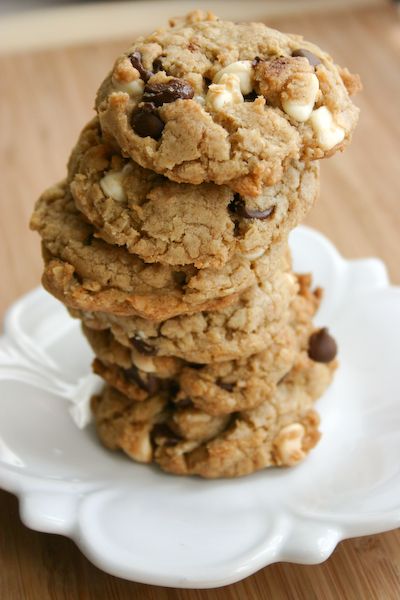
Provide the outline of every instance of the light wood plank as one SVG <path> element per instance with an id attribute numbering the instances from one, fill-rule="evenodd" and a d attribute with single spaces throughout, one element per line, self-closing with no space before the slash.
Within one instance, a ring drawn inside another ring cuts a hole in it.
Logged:
<path id="1" fill-rule="evenodd" d="M 326 161 L 323 166 L 321 199 L 308 222 L 326 233 L 347 257 L 377 255 L 387 263 L 393 280 L 400 283 L 400 211 L 399 142 L 400 68 L 398 19 L 393 9 L 342 12 L 327 18 L 321 15 L 271 18 L 269 23 L 288 31 L 298 31 L 329 49 L 338 61 L 361 74 L 366 89 L 357 101 L 362 109 L 362 118 L 352 146 L 345 154 Z M 118 51 L 124 47 L 128 40 L 0 57 L 0 149 L 2 169 L 0 180 L 0 267 L 3 278 L 0 300 L 1 312 L 18 296 L 38 284 L 41 268 L 38 237 L 26 229 L 33 202 L 43 188 L 63 176 L 68 153 L 80 128 L 90 117 L 95 89 Z M 19 521 L 15 498 L 0 492 L 0 597 L 9 600 L 126 600 L 240 600 L 244 599 L 301 600 L 398 600 L 400 587 L 400 531 L 343 542 L 327 562 L 319 566 L 273 565 L 240 583 L 217 590 L 170 590 L 126 582 L 106 575 L 90 564 L 69 540 L 26 530 Z"/>

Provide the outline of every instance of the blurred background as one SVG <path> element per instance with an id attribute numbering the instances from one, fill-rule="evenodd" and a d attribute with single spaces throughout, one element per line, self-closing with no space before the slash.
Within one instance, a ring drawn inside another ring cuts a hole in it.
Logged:
<path id="1" fill-rule="evenodd" d="M 27 228 L 35 200 L 44 189 L 65 176 L 67 158 L 82 127 L 94 115 L 93 104 L 96 90 L 118 54 L 139 35 L 167 23 L 168 18 L 197 8 L 212 9 L 222 17 L 234 20 L 259 20 L 284 31 L 300 33 L 332 54 L 336 62 L 361 75 L 365 90 L 354 100 L 361 109 L 361 118 L 351 146 L 344 153 L 322 163 L 322 196 L 306 222 L 327 235 L 344 255 L 351 258 L 377 256 L 384 260 L 394 283 L 400 283 L 400 182 L 399 169 L 400 147 L 400 23 L 395 3 L 387 0 L 150 0 L 95 2 L 28 0 L 0 0 L 0 270 L 1 274 L 0 317 L 16 298 L 39 284 L 42 266 L 38 236 Z M 15 500 L 8 494 L 0 491 L 0 571 L 0 598 L 8 599 L 133 598 L 144 598 L 154 588 L 127 583 L 103 574 L 87 561 L 69 540 L 28 531 L 20 524 Z M 236 585 L 237 598 L 259 598 L 258 590 L 265 590 L 268 598 L 299 598 L 298 590 L 309 590 L 308 598 L 399 598 L 399 535 L 392 532 L 362 541 L 353 540 L 342 543 L 328 563 L 311 568 L 288 565 L 275 565 Z M 151 598 L 179 598 L 171 590 Z M 181 600 L 195 597 L 182 589 Z M 226 597 L 222 587 L 217 598 Z M 353 589 L 353 597 L 343 592 Z M 86 595 L 88 586 L 94 591 Z"/>

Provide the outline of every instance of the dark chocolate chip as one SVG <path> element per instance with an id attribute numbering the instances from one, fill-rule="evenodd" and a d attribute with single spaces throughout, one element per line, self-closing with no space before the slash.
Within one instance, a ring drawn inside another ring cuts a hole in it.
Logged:
<path id="1" fill-rule="evenodd" d="M 178 436 L 164 423 L 160 423 L 155 425 L 152 430 L 151 434 L 153 441 L 156 438 L 162 438 L 162 445 L 169 446 L 173 446 L 179 443 L 183 439 Z"/>
<path id="2" fill-rule="evenodd" d="M 219 379 L 217 379 L 217 382 L 216 382 L 219 387 L 229 392 L 232 392 L 234 389 L 235 385 L 232 383 L 228 383 L 224 382 Z"/>
<path id="3" fill-rule="evenodd" d="M 141 53 L 138 51 L 134 51 L 133 53 L 129 55 L 129 58 L 132 65 L 139 72 L 141 79 L 145 82 L 147 82 L 153 74 L 152 72 L 148 70 L 143 66 Z"/>
<path id="4" fill-rule="evenodd" d="M 247 102 L 254 102 L 257 98 L 258 97 L 256 92 L 252 91 L 244 96 L 244 101 Z"/>
<path id="5" fill-rule="evenodd" d="M 228 206 L 229 211 L 243 218 L 249 219 L 253 219 L 264 220 L 270 217 L 273 213 L 275 209 L 275 206 L 270 207 L 262 211 L 250 209 L 246 207 L 245 203 L 239 194 L 235 194 L 234 198 Z"/>
<path id="6" fill-rule="evenodd" d="M 138 336 L 134 336 L 129 340 L 132 346 L 141 354 L 147 356 L 154 356 L 156 353 L 156 349 L 152 346 L 148 344 L 142 339 Z"/>
<path id="7" fill-rule="evenodd" d="M 133 113 L 131 122 L 134 132 L 141 137 L 150 137 L 157 140 L 161 137 L 164 127 L 164 123 L 156 112 L 155 106 L 151 104 L 145 104 L 137 111 Z"/>
<path id="8" fill-rule="evenodd" d="M 187 365 L 190 368 L 195 370 L 199 370 L 203 368 L 205 365 L 205 364 L 189 362 Z"/>
<path id="9" fill-rule="evenodd" d="M 327 363 L 331 361 L 336 357 L 337 351 L 337 345 L 333 337 L 328 332 L 328 328 L 322 328 L 311 335 L 309 339 L 308 354 L 309 357 L 316 362 Z"/>
<path id="10" fill-rule="evenodd" d="M 91 245 L 94 238 L 94 234 L 92 231 L 83 242 L 84 246 L 89 246 Z"/>
<path id="11" fill-rule="evenodd" d="M 181 271 L 175 271 L 177 272 L 173 272 L 173 277 L 175 282 L 180 286 L 185 285 L 186 281 L 186 273 Z"/>
<path id="12" fill-rule="evenodd" d="M 292 52 L 292 56 L 295 57 L 303 57 L 307 59 L 310 65 L 315 67 L 316 66 L 322 63 L 321 62 L 321 61 L 316 55 L 309 51 L 305 49 L 300 48 L 300 49 L 295 50 Z"/>
<path id="13" fill-rule="evenodd" d="M 192 407 L 193 405 L 193 403 L 191 399 L 187 397 L 185 398 L 183 398 L 175 402 L 175 406 L 180 409 Z"/>
<path id="14" fill-rule="evenodd" d="M 157 57 L 153 62 L 153 72 L 156 73 L 164 70 L 161 57 Z"/>
<path id="15" fill-rule="evenodd" d="M 158 107 L 166 103 L 171 103 L 178 99 L 191 99 L 194 95 L 194 90 L 191 85 L 182 79 L 175 78 L 168 81 L 169 82 L 148 84 L 145 87 L 143 95 L 143 101 L 152 103 Z"/>
<path id="16" fill-rule="evenodd" d="M 240 215 L 244 202 L 239 194 L 234 194 L 234 196 L 233 200 L 229 203 L 228 208 L 229 211 L 234 214 Z"/>
<path id="17" fill-rule="evenodd" d="M 134 365 L 130 368 L 124 370 L 124 375 L 127 381 L 134 383 L 143 390 L 147 392 L 151 395 L 155 394 L 158 390 L 160 386 L 159 380 L 154 376 L 150 374 L 146 374 L 146 379 L 143 379 L 140 374 L 138 369 Z"/>
<path id="18" fill-rule="evenodd" d="M 175 397 L 178 393 L 180 389 L 179 383 L 175 381 L 171 380 L 167 380 L 168 388 L 169 393 L 171 397 Z"/>

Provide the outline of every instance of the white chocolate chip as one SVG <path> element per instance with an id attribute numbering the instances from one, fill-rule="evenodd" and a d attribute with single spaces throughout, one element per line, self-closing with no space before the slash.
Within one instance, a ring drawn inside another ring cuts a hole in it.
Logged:
<path id="1" fill-rule="evenodd" d="M 304 458 L 305 454 L 302 448 L 302 443 L 305 433 L 305 428 L 300 423 L 293 423 L 283 428 L 279 433 L 275 441 L 275 445 L 280 463 L 284 465 L 290 466 L 295 464 Z"/>
<path id="2" fill-rule="evenodd" d="M 199 95 L 195 95 L 192 99 L 200 105 L 203 106 L 205 105 L 205 98 L 203 96 Z"/>
<path id="3" fill-rule="evenodd" d="M 232 74 L 236 75 L 239 79 L 240 83 L 240 88 L 243 95 L 251 93 L 253 89 L 253 76 L 252 61 L 247 60 L 243 60 L 234 62 L 228 65 L 219 71 L 218 71 L 213 80 L 214 83 L 219 83 L 225 74 Z"/>
<path id="4" fill-rule="evenodd" d="M 139 462 L 146 463 L 151 462 L 153 451 L 148 429 L 144 427 L 141 430 L 136 428 L 132 431 L 127 431 L 126 441 L 123 445 L 124 451 L 135 460 Z"/>
<path id="5" fill-rule="evenodd" d="M 144 87 L 144 82 L 139 78 L 129 82 L 125 82 L 117 81 L 113 78 L 113 85 L 115 90 L 123 92 L 128 93 L 131 97 L 136 99 L 141 97 L 143 95 Z"/>
<path id="6" fill-rule="evenodd" d="M 147 373 L 151 373 L 156 372 L 156 367 L 153 358 L 149 356 L 146 356 L 138 352 L 136 349 L 132 348 L 131 354 L 132 356 L 132 360 L 135 366 L 139 369 Z"/>
<path id="7" fill-rule="evenodd" d="M 244 99 L 240 87 L 240 81 L 237 75 L 224 74 L 221 78 L 219 84 L 211 84 L 209 87 L 206 99 L 206 105 L 212 110 L 217 111 L 229 106 L 239 103 L 244 102 Z"/>
<path id="8" fill-rule="evenodd" d="M 304 73 L 302 77 L 301 88 L 302 96 L 306 101 L 301 102 L 297 99 L 293 99 L 288 96 L 282 98 L 282 106 L 284 111 L 291 117 L 297 121 L 302 122 L 307 121 L 312 113 L 313 109 L 319 90 L 319 81 L 317 77 L 314 73 Z"/>
<path id="9" fill-rule="evenodd" d="M 259 258 L 265 254 L 265 250 L 266 249 L 262 248 L 261 249 L 254 251 L 251 253 L 241 253 L 241 256 L 249 260 L 255 260 Z"/>
<path id="10" fill-rule="evenodd" d="M 104 194 L 108 197 L 110 197 L 120 202 L 126 201 L 126 196 L 123 187 L 122 182 L 124 174 L 124 170 L 118 171 L 114 171 L 110 170 L 112 171 L 107 172 L 100 181 L 100 186 Z"/>
<path id="11" fill-rule="evenodd" d="M 343 140 L 345 136 L 345 130 L 339 126 L 334 122 L 332 114 L 324 105 L 311 113 L 310 122 L 313 128 L 320 146 L 324 150 L 329 150 L 335 146 Z"/>

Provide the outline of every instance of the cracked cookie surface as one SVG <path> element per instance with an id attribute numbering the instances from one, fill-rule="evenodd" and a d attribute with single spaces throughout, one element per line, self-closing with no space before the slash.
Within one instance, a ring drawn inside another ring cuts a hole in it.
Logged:
<path id="1" fill-rule="evenodd" d="M 322 394 L 331 381 L 334 364 L 319 364 L 312 361 L 306 356 L 302 356 L 291 371 L 277 387 L 275 394 L 262 404 L 253 409 L 236 413 L 233 417 L 228 415 L 213 416 L 193 407 L 174 407 L 162 393 L 142 402 L 135 402 L 111 387 L 106 387 L 101 395 L 93 397 L 92 406 L 98 434 L 103 444 L 109 448 L 122 450 L 137 462 L 156 462 L 167 472 L 182 475 L 198 475 L 208 478 L 242 476 L 270 466 L 293 466 L 302 460 L 319 439 L 318 425 L 319 419 L 313 408 L 314 401 Z"/>
<path id="2" fill-rule="evenodd" d="M 123 152 L 141 165 L 178 182 L 198 184 L 209 181 L 226 185 L 243 196 L 258 196 L 264 184 L 272 185 L 279 181 L 288 162 L 293 159 L 312 160 L 322 158 L 344 148 L 350 140 L 358 118 L 358 111 L 349 97 L 361 87 L 359 78 L 336 65 L 328 54 L 299 36 L 281 33 L 261 23 L 234 23 L 220 20 L 212 15 L 197 12 L 171 22 L 171 26 L 139 39 L 120 57 L 98 91 L 96 106 L 103 130 L 117 141 Z"/>
<path id="3" fill-rule="evenodd" d="M 47 290 L 71 308 L 92 311 L 104 311 L 119 315 L 139 315 L 145 318 L 161 321 L 176 315 L 217 308 L 234 302 L 238 293 L 257 282 L 257 273 L 266 278 L 271 270 L 275 269 L 281 260 L 281 250 L 277 244 L 260 258 L 252 260 L 237 255 L 221 269 L 196 269 L 192 264 L 176 268 L 167 265 L 147 264 L 138 257 L 129 253 L 126 249 L 113 246 L 95 237 L 93 226 L 87 223 L 75 206 L 67 185 L 63 182 L 47 190 L 37 202 L 31 221 L 31 228 L 38 231 L 42 239 L 45 268 L 42 281 Z"/>
<path id="4" fill-rule="evenodd" d="M 312 207 L 317 196 L 319 187 L 318 163 L 306 164 L 294 161 L 288 165 L 280 182 L 273 186 L 263 187 L 261 194 L 255 198 L 246 198 L 234 193 L 229 187 L 210 183 L 197 186 L 172 182 L 128 159 L 124 159 L 112 143 L 101 135 L 98 120 L 94 119 L 84 129 L 70 159 L 69 176 L 72 195 L 78 208 L 95 227 L 95 235 L 112 244 L 126 247 L 130 253 L 136 254 L 146 262 L 170 265 L 193 265 L 198 268 L 220 268 L 237 254 L 249 258 L 260 256 L 274 243 L 286 238 L 289 233 L 306 215 Z"/>
<path id="5" fill-rule="evenodd" d="M 83 325 L 83 331 L 97 357 L 94 363 L 94 371 L 108 383 L 133 400 L 142 400 L 161 389 L 175 389 L 171 400 L 179 406 L 185 402 L 212 415 L 222 415 L 255 407 L 273 394 L 278 383 L 292 368 L 301 352 L 308 351 L 309 356 L 316 362 L 330 362 L 335 359 L 336 349 L 331 345 L 335 342 L 324 329 L 315 331 L 312 320 L 320 300 L 320 290 L 310 291 L 310 277 L 299 274 L 300 292 L 290 305 L 290 318 L 274 334 L 273 340 L 266 349 L 250 356 L 206 364 L 190 363 L 178 358 L 158 356 L 143 341 L 133 340 L 130 347 L 124 346 L 117 341 L 110 330 L 94 330 Z"/>
<path id="6" fill-rule="evenodd" d="M 262 287 L 256 285 L 242 293 L 235 302 L 220 310 L 204 311 L 172 318 L 160 323 L 137 317 L 119 317 L 109 313 L 97 312 L 72 312 L 73 316 L 80 318 L 87 327 L 94 329 L 110 329 L 117 341 L 128 348 L 140 344 L 147 346 L 145 360 L 150 363 L 153 356 L 163 357 L 168 356 L 177 357 L 194 363 L 208 363 L 214 361 L 228 360 L 242 356 L 248 356 L 265 348 L 271 343 L 276 332 L 287 323 L 289 307 L 297 292 L 297 284 L 293 275 L 285 271 L 277 271 L 268 281 L 264 281 Z"/>

